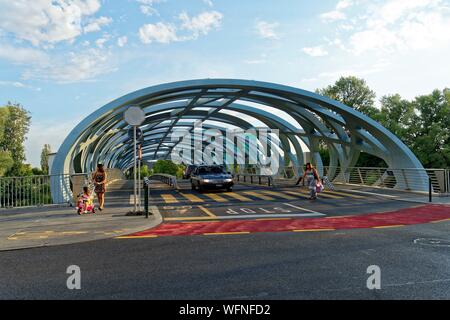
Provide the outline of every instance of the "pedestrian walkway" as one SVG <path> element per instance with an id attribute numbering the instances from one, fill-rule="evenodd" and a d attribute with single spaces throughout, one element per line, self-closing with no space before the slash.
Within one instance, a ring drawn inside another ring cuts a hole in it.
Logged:
<path id="1" fill-rule="evenodd" d="M 126 181 L 118 181 L 108 186 L 106 197 L 106 205 L 104 211 L 93 214 L 79 216 L 74 207 L 54 207 L 24 208 L 0 211 L 0 251 L 75 243 L 110 238 L 151 228 L 161 223 L 162 218 L 156 207 L 152 207 L 152 214 L 149 219 L 139 216 L 125 216 L 132 208 L 129 203 L 129 198 L 132 191 L 132 182 Z"/>

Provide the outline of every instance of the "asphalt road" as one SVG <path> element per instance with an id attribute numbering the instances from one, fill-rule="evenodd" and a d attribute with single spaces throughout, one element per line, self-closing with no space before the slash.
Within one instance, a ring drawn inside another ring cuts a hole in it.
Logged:
<path id="1" fill-rule="evenodd" d="M 450 299 L 450 244 L 446 243 L 417 244 L 413 241 L 420 238 L 449 240 L 450 221 L 433 224 L 417 225 L 395 229 L 366 229 L 313 233 L 261 233 L 241 235 L 164 237 L 151 239 L 113 239 L 70 245 L 5 252 L 0 253 L 0 299 L 242 299 Z M 68 290 L 66 286 L 66 268 L 70 265 L 78 265 L 81 269 L 81 290 Z M 372 291 L 366 288 L 367 268 L 371 265 L 378 265 L 381 269 L 381 290 Z"/>

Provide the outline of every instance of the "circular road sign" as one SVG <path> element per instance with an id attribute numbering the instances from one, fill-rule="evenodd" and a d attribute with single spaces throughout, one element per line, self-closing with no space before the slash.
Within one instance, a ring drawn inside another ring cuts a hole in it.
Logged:
<path id="1" fill-rule="evenodd" d="M 124 114 L 124 120 L 130 125 L 134 126 L 138 126 L 140 125 L 144 122 L 145 118 L 145 114 L 143 110 L 139 107 L 135 106 L 132 106 L 127 109 Z"/>

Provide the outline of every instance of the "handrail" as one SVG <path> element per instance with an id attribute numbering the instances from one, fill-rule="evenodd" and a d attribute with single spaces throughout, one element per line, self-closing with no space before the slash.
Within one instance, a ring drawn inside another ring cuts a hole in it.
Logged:
<path id="1" fill-rule="evenodd" d="M 275 186 L 273 178 L 273 176 L 269 175 L 248 174 L 246 174 L 236 173 L 234 176 L 236 178 L 237 182 L 241 182 L 241 177 L 243 178 L 243 182 L 246 183 L 247 183 L 248 177 L 250 180 L 250 184 L 253 184 L 255 180 L 256 177 L 258 182 L 258 185 L 262 185 L 263 183 L 262 184 L 263 179 L 266 179 L 266 182 L 268 186 Z"/>
<path id="2" fill-rule="evenodd" d="M 175 189 L 179 189 L 177 179 L 177 177 L 172 175 L 166 174 L 153 174 L 153 175 L 149 177 L 145 177 L 144 179 L 161 181 L 162 182 L 174 188 Z"/>

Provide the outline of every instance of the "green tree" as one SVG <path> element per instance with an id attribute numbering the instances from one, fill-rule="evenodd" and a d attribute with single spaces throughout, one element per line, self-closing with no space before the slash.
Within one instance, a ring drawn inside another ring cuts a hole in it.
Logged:
<path id="1" fill-rule="evenodd" d="M 344 104 L 373 118 L 376 117 L 379 111 L 375 106 L 375 102 L 376 96 L 375 92 L 370 89 L 364 80 L 353 76 L 341 77 L 336 83 L 325 88 L 316 90 L 317 93 L 328 97 Z"/>
<path id="2" fill-rule="evenodd" d="M 26 110 L 19 104 L 8 103 L 5 107 L 0 108 L 0 118 L 4 117 L 0 122 L 0 129 L 3 133 L 0 142 L 0 150 L 9 151 L 13 160 L 13 164 L 6 174 L 9 175 L 20 175 L 24 161 L 26 160 L 24 143 L 29 129 L 31 118 L 29 112 Z"/>
<path id="3" fill-rule="evenodd" d="M 430 94 L 417 97 L 412 103 L 416 111 L 413 119 L 414 127 L 411 133 L 411 138 L 410 147 L 425 167 L 434 168 L 439 168 L 450 167 L 450 133 L 448 129 L 450 126 L 450 89 L 446 89 L 442 91 L 436 90 Z"/>
<path id="4" fill-rule="evenodd" d="M 407 145 L 411 144 L 412 140 L 412 130 L 414 130 L 414 122 L 416 118 L 414 104 L 408 100 L 402 99 L 400 95 L 396 94 L 397 95 L 389 95 L 381 98 L 381 110 L 377 118 L 380 123 L 403 141 Z"/>
<path id="5" fill-rule="evenodd" d="M 154 164 L 153 169 L 153 173 L 157 174 L 157 173 L 173 175 L 176 176 L 178 171 L 178 166 L 173 162 L 169 160 L 159 160 Z"/>
<path id="6" fill-rule="evenodd" d="M 0 150 L 0 176 L 4 176 L 6 172 L 8 172 L 12 167 L 14 163 L 14 162 L 9 151 Z"/>
<path id="7" fill-rule="evenodd" d="M 45 144 L 42 150 L 41 155 L 40 163 L 41 165 L 41 169 L 44 174 L 48 174 L 49 172 L 49 155 L 53 152 L 51 151 L 51 147 L 49 144 Z"/>

